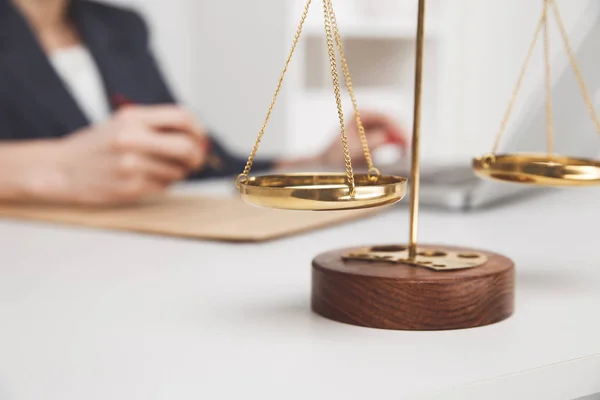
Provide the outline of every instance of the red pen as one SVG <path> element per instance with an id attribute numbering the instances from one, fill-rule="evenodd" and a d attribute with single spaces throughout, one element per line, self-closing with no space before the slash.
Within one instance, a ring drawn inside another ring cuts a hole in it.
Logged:
<path id="1" fill-rule="evenodd" d="M 134 103 L 125 96 L 121 94 L 116 94 L 111 97 L 111 101 L 115 109 L 119 109 L 129 105 L 133 105 Z"/>

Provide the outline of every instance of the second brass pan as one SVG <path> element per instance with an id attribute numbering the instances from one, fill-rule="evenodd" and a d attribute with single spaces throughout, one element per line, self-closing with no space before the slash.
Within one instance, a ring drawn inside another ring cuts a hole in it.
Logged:
<path id="1" fill-rule="evenodd" d="M 324 211 L 360 209 L 390 205 L 399 201 L 406 195 L 407 185 L 407 179 L 399 176 L 379 176 L 376 183 L 370 182 L 367 174 L 358 174 L 354 176 L 356 188 L 355 196 L 352 198 L 345 174 L 282 174 L 252 177 L 239 183 L 239 188 L 242 198 L 248 203 L 259 207 L 289 210 L 301 210 Z"/>
<path id="2" fill-rule="evenodd" d="M 518 154 L 510 154 L 488 155 L 474 159 L 473 166 L 475 173 L 482 177 L 503 181 L 542 186 L 589 186 L 600 185 L 600 165 L 599 161 L 547 154 Z"/>

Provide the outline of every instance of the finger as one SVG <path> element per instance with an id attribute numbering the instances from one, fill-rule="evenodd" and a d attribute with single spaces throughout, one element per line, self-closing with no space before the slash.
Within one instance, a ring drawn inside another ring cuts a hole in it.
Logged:
<path id="1" fill-rule="evenodd" d="M 129 121 L 139 122 L 148 127 L 159 130 L 173 130 L 188 133 L 197 137 L 202 138 L 206 136 L 204 129 L 189 112 L 182 108 L 174 105 L 152 105 L 148 106 L 136 106 L 124 108 L 120 113 L 120 117 Z"/>
<path id="2" fill-rule="evenodd" d="M 157 159 L 148 159 L 148 163 L 145 167 L 145 173 L 151 178 L 158 181 L 168 183 L 180 181 L 185 178 L 189 171 L 189 170 L 181 165 L 170 162 Z"/>
<path id="3" fill-rule="evenodd" d="M 407 137 L 400 130 L 396 129 L 388 129 L 386 133 L 387 135 L 387 143 L 390 144 L 398 145 L 403 148 L 407 148 L 409 143 Z"/>
<path id="4" fill-rule="evenodd" d="M 388 135 L 386 131 L 382 129 L 377 129 L 373 130 L 369 130 L 370 134 L 369 133 L 368 141 L 370 149 L 375 150 L 389 144 L 389 140 Z"/>
<path id="5" fill-rule="evenodd" d="M 386 135 L 386 144 L 391 145 L 397 146 L 400 150 L 403 157 L 406 157 L 408 151 L 409 145 L 408 141 L 404 136 L 400 137 L 399 137 L 394 134 L 390 134 L 389 131 Z"/>
<path id="6" fill-rule="evenodd" d="M 144 155 L 166 160 L 182 165 L 189 169 L 196 169 L 202 165 L 206 156 L 206 151 L 202 144 L 197 140 L 183 133 L 167 133 L 149 130 L 138 130 L 137 132 L 133 132 L 128 136 L 128 140 L 120 142 L 120 150 L 130 151 L 140 153 Z"/>
<path id="7" fill-rule="evenodd" d="M 361 120 L 368 135 L 368 132 L 374 129 L 385 129 L 388 137 L 388 144 L 395 144 L 404 147 L 408 147 L 408 139 L 400 125 L 389 116 L 385 114 L 373 112 L 365 112 L 363 117 L 361 113 Z"/>
<path id="8" fill-rule="evenodd" d="M 182 133 L 174 133 L 150 132 L 150 139 L 148 142 L 148 149 L 149 153 L 154 155 L 159 158 L 167 159 L 185 166 L 191 170 L 197 169 L 203 165 L 207 157 L 206 147 L 202 141 L 195 140 Z"/>
<path id="9" fill-rule="evenodd" d="M 119 171 L 121 176 L 126 178 L 146 176 L 152 179 L 164 182 L 169 182 L 178 181 L 184 178 L 188 170 L 180 164 L 167 161 L 134 153 L 129 153 L 121 156 L 119 163 Z"/>
<path id="10" fill-rule="evenodd" d="M 383 127 L 398 126 L 398 124 L 388 115 L 382 113 L 366 111 L 362 111 L 360 114 L 360 118 L 362 123 L 365 128 L 370 127 Z"/>

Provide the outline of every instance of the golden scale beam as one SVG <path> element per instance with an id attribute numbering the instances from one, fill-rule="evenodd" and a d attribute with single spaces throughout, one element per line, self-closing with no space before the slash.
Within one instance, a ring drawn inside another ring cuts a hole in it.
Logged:
<path id="1" fill-rule="evenodd" d="M 366 245 L 362 247 L 335 250 L 316 256 L 312 266 L 312 309 L 324 317 L 341 322 L 374 328 L 404 330 L 438 330 L 466 328 L 491 324 L 508 318 L 514 311 L 514 263 L 506 257 L 490 252 L 446 245 L 421 245 L 417 243 L 419 206 L 420 150 L 426 0 L 418 0 L 414 102 L 410 203 L 409 245 L 396 244 Z M 328 50 L 334 91 L 344 148 L 345 173 L 331 174 L 300 173 L 249 177 L 252 165 L 303 28 L 312 0 L 307 0 L 291 49 L 265 120 L 244 170 L 236 179 L 236 184 L 244 201 L 256 206 L 288 210 L 328 211 L 386 206 L 400 201 L 406 194 L 407 178 L 381 175 L 373 165 L 358 108 L 334 10 L 332 0 L 322 0 Z M 520 76 L 496 139 L 493 152 L 473 160 L 474 171 L 481 177 L 525 184 L 560 186 L 580 186 L 600 184 L 600 162 L 557 155 L 552 152 L 553 139 L 548 28 L 547 24 L 550 6 L 555 15 L 574 71 L 596 129 L 600 132 L 600 125 L 571 48 L 555 0 L 543 0 L 543 11 Z M 549 148 L 547 154 L 495 154 L 507 123 L 538 37 L 544 31 L 546 72 Z M 354 173 L 348 147 L 341 101 L 336 48 L 339 55 L 346 85 L 352 101 L 368 171 L 362 175 Z"/>

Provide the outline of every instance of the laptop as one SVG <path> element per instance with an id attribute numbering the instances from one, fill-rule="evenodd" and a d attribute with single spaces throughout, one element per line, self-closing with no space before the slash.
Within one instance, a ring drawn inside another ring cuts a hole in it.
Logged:
<path id="1" fill-rule="evenodd" d="M 459 211 L 475 209 L 504 204 L 511 200 L 517 200 L 527 196 L 546 193 L 551 189 L 483 179 L 476 176 L 471 168 L 471 160 L 466 160 L 462 163 L 435 165 L 421 165 L 420 206 Z M 555 153 L 584 158 L 596 159 L 600 154 L 600 137 L 595 129 L 570 63 L 568 63 L 560 73 L 553 87 L 553 108 Z M 543 152 L 547 149 L 546 134 L 546 118 L 545 85 L 540 84 L 530 104 L 530 112 L 523 112 L 518 120 L 511 124 L 512 128 L 506 131 L 501 145 L 497 153 L 534 152 Z M 593 10 L 595 21 L 581 43 L 574 51 L 589 93 L 600 117 L 600 55 L 600 15 L 597 10 Z M 380 168 L 383 173 L 400 175 L 410 177 L 410 160 L 405 160 L 398 166 Z M 406 201 L 398 204 L 407 205 Z"/>

